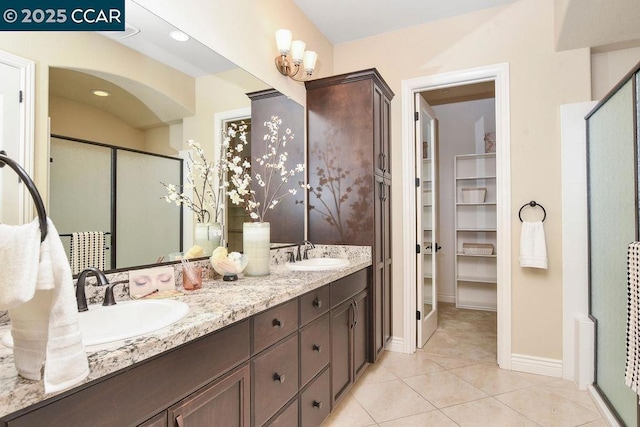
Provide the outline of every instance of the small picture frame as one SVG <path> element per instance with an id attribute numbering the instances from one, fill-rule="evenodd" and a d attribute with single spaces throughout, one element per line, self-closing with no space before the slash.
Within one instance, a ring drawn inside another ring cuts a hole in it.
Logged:
<path id="1" fill-rule="evenodd" d="M 171 290 L 175 290 L 175 272 L 173 266 L 161 266 L 163 267 L 158 267 L 129 271 L 129 285 L 130 295 L 132 298 L 139 297 L 149 294 L 155 291 Z"/>

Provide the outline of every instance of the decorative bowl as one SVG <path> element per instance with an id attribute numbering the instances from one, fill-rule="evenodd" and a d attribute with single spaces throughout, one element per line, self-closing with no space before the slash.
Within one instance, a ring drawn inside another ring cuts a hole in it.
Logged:
<path id="1" fill-rule="evenodd" d="M 241 275 L 248 262 L 248 258 L 246 255 L 235 252 L 231 252 L 226 257 L 222 258 L 211 259 L 211 263 L 215 271 L 222 276 L 224 281 L 234 281 L 238 279 L 238 275 Z"/>

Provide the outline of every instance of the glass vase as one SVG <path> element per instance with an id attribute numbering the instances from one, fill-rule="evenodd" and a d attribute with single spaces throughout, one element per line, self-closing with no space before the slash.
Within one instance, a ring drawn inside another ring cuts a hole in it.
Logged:
<path id="1" fill-rule="evenodd" d="M 243 225 L 243 251 L 248 259 L 248 263 L 245 269 L 244 273 L 249 276 L 262 276 L 270 274 L 270 223 L 266 222 L 245 222 Z"/>
<path id="2" fill-rule="evenodd" d="M 222 233 L 221 223 L 197 223 L 195 227 L 195 233 L 194 244 L 203 248 L 203 256 L 211 256 L 214 249 L 215 249 L 220 245 Z"/>

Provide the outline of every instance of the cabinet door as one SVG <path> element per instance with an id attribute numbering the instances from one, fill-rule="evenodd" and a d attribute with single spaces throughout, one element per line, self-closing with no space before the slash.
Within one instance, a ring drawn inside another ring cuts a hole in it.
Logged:
<path id="1" fill-rule="evenodd" d="M 247 363 L 228 375 L 214 382 L 168 409 L 169 425 L 178 427 L 189 426 L 218 426 L 222 427 L 235 426 L 248 426 L 250 411 L 250 392 L 249 385 L 250 371 Z"/>
<path id="2" fill-rule="evenodd" d="M 332 382 L 332 402 L 338 401 L 353 381 L 353 373 L 351 361 L 352 357 L 351 334 L 353 311 L 353 302 L 349 300 L 331 311 L 331 360 Z"/>
<path id="3" fill-rule="evenodd" d="M 392 273 L 392 252 L 391 247 L 392 243 L 391 212 L 391 182 L 385 180 L 384 184 L 385 192 L 383 202 L 383 219 L 382 223 L 383 243 L 383 265 L 382 302 L 382 341 L 384 350 L 391 337 L 391 324 L 392 320 L 391 316 L 392 306 L 391 295 Z"/>
<path id="4" fill-rule="evenodd" d="M 353 304 L 354 315 L 352 331 L 352 340 L 353 368 L 354 372 L 353 375 L 354 381 L 362 372 L 367 365 L 367 358 L 369 326 L 367 314 L 368 296 L 367 291 L 363 291 L 354 298 L 354 306 Z"/>

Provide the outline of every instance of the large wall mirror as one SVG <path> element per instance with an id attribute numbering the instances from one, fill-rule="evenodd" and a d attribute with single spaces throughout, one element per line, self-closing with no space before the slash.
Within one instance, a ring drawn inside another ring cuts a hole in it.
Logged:
<path id="1" fill-rule="evenodd" d="M 118 229 L 124 231 L 120 244 L 133 237 L 126 247 L 118 247 L 117 262 L 107 263 L 106 270 L 154 264 L 162 257 L 167 260 L 170 253 L 188 249 L 193 242 L 194 219 L 191 211 L 184 209 L 179 215 L 161 197 L 167 194 L 160 181 L 165 179 L 176 184 L 185 177 L 174 171 L 166 172 L 171 159 L 186 159 L 187 139 L 200 142 L 208 158 L 215 159 L 225 122 L 250 120 L 252 133 L 262 139 L 264 119 L 271 111 L 262 107 L 258 120 L 253 118 L 256 103 L 247 94 L 270 90 L 266 84 L 193 39 L 183 42 L 170 39 L 169 33 L 177 29 L 135 3 L 126 0 L 127 32 L 111 34 L 83 33 L 12 33 L 10 40 L 0 41 L 0 49 L 34 60 L 39 74 L 48 73 L 48 91 L 38 92 L 36 110 L 47 104 L 50 120 L 51 148 L 39 145 L 39 150 L 50 149 L 52 161 L 49 188 L 49 210 L 54 223 L 63 223 L 64 235 L 76 231 L 111 231 L 109 213 L 114 210 L 112 194 L 114 184 L 120 193 L 128 192 L 126 202 L 117 202 L 117 210 L 132 212 L 127 224 L 119 223 Z M 297 228 L 273 226 L 271 239 L 274 244 L 291 244 L 304 240 L 304 207 L 301 197 L 287 213 L 296 217 Z M 300 156 L 304 151 L 304 108 L 279 93 L 278 105 L 272 114 L 284 114 L 279 111 L 294 111 L 282 125 L 296 130 Z M 164 214 L 162 210 L 169 210 L 167 221 L 156 226 L 165 233 L 154 233 L 154 242 L 136 232 L 136 223 L 151 223 Z M 112 171 L 126 163 L 131 168 L 115 177 Z M 73 216 L 95 220 L 74 226 Z M 91 92 L 96 89 L 104 90 L 112 96 L 100 97 Z M 82 203 L 75 196 L 79 193 L 87 193 Z"/>

